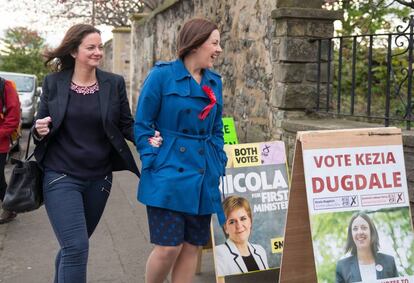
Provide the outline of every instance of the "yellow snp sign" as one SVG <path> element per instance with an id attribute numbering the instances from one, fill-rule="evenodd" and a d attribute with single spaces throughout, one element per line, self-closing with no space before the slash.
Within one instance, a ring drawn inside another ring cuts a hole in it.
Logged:
<path id="1" fill-rule="evenodd" d="M 272 253 L 282 253 L 283 251 L 284 238 L 283 237 L 280 237 L 276 238 L 272 238 L 271 241 Z"/>

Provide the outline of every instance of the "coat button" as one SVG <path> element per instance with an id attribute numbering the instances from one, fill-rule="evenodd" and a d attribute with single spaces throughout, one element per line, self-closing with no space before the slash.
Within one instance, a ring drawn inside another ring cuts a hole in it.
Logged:
<path id="1" fill-rule="evenodd" d="M 188 129 L 184 129 L 181 131 L 185 134 L 187 134 L 188 133 Z"/>
<path id="2" fill-rule="evenodd" d="M 201 169 L 198 169 L 198 171 L 200 174 L 204 174 L 205 170 L 203 168 L 199 168 Z"/>
<path id="3" fill-rule="evenodd" d="M 198 152 L 200 155 L 204 155 L 204 149 L 199 149 Z"/>
<path id="4" fill-rule="evenodd" d="M 201 129 L 199 133 L 201 134 L 199 135 L 201 135 L 205 134 L 205 130 L 203 129 Z"/>
<path id="5" fill-rule="evenodd" d="M 112 135 L 109 137 L 112 141 L 114 138 L 114 136 Z"/>
<path id="6" fill-rule="evenodd" d="M 119 150 L 120 153 L 124 151 L 123 150 L 121 147 Z"/>
<path id="7" fill-rule="evenodd" d="M 182 173 L 184 170 L 181 166 L 179 169 L 178 167 L 178 172 Z"/>
<path id="8" fill-rule="evenodd" d="M 180 152 L 184 153 L 186 150 L 186 148 L 184 147 L 180 147 L 179 151 L 180 149 Z"/>

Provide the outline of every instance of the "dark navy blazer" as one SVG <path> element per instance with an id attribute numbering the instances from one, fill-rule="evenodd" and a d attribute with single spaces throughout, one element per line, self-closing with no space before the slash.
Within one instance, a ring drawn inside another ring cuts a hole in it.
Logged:
<path id="1" fill-rule="evenodd" d="M 125 140 L 126 139 L 134 143 L 133 128 L 134 121 L 131 114 L 126 92 L 125 82 L 122 76 L 102 71 L 97 69 L 96 74 L 99 86 L 99 100 L 104 130 L 112 146 L 111 160 L 113 171 L 128 170 L 139 176 L 139 172 L 131 152 Z M 65 116 L 73 71 L 72 69 L 49 74 L 45 79 L 43 83 L 43 93 L 41 97 L 40 106 L 35 119 L 39 119 L 50 116 L 52 120 L 52 125 L 50 133 L 40 141 L 36 141 L 35 156 L 37 161 L 41 163 L 45 155 L 49 142 L 53 141 L 53 137 L 59 129 Z"/>
<path id="2" fill-rule="evenodd" d="M 342 283 L 359 282 L 362 280 L 361 278 L 357 256 L 354 255 L 349 257 L 339 260 L 336 267 L 336 283 Z M 375 263 L 377 279 L 381 279 L 397 277 L 399 276 L 396 266 L 394 258 L 392 256 L 381 253 L 377 253 L 375 259 Z"/>

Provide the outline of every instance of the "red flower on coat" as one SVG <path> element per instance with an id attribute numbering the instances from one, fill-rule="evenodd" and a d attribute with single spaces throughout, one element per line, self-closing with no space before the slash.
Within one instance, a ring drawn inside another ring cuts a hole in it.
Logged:
<path id="1" fill-rule="evenodd" d="M 209 86 L 203 84 L 202 89 L 206 94 L 210 100 L 210 102 L 201 112 L 198 116 L 199 120 L 203 120 L 207 117 L 209 113 L 216 103 L 216 99 L 215 95 L 213 91 Z"/>

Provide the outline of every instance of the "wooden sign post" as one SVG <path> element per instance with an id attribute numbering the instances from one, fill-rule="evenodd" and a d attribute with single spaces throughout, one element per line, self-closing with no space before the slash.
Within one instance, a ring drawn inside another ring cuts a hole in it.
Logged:
<path id="1" fill-rule="evenodd" d="M 340 282 L 405 283 L 414 282 L 414 238 L 412 228 L 402 142 L 401 130 L 396 128 L 376 128 L 343 130 L 298 132 L 293 164 L 291 185 L 286 223 L 284 248 L 279 279 L 280 283 L 313 282 Z"/>

